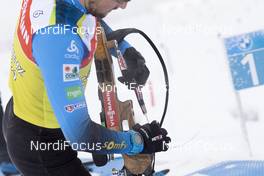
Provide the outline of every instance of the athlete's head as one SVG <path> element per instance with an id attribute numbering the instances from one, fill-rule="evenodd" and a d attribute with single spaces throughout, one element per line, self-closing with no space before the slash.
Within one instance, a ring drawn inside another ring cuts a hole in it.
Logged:
<path id="1" fill-rule="evenodd" d="M 91 13 L 95 16 L 102 18 L 106 16 L 107 14 L 113 10 L 120 8 L 125 9 L 129 0 L 80 0 L 80 1 L 89 11 Z"/>

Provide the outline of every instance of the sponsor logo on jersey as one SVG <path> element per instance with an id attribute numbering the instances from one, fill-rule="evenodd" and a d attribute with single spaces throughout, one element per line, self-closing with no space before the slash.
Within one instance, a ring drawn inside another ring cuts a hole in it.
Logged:
<path id="1" fill-rule="evenodd" d="M 76 110 L 78 110 L 86 107 L 86 103 L 84 102 L 79 102 L 79 103 L 67 105 L 65 107 L 66 112 L 71 113 L 75 111 Z"/>
<path id="2" fill-rule="evenodd" d="M 79 97 L 83 96 L 82 88 L 79 86 L 73 86 L 75 87 L 70 87 L 66 88 L 66 91 L 67 99 L 72 100 L 72 99 L 81 98 Z"/>
<path id="3" fill-rule="evenodd" d="M 70 45 L 67 49 L 67 51 L 71 53 L 75 53 L 78 54 L 79 52 L 79 50 L 76 44 L 75 40 L 71 40 L 71 44 Z"/>
<path id="4" fill-rule="evenodd" d="M 12 51 L 11 62 L 11 71 L 13 74 L 13 80 L 15 80 L 16 81 L 18 77 L 19 76 L 23 77 L 23 76 L 25 72 L 25 71 L 18 60 L 17 59 L 14 51 Z"/>
<path id="5" fill-rule="evenodd" d="M 79 48 L 78 48 L 75 40 L 71 40 L 70 46 L 67 48 L 67 52 L 69 53 L 65 54 L 64 58 L 65 57 L 67 59 L 73 59 L 80 60 L 79 52 Z"/>
<path id="6" fill-rule="evenodd" d="M 106 141 L 102 147 L 103 149 L 110 150 L 116 149 L 121 150 L 126 148 L 127 147 L 127 143 L 126 145 L 125 141 L 123 141 L 120 143 L 116 143 L 113 141 L 107 141 L 107 143 Z"/>
<path id="7" fill-rule="evenodd" d="M 75 81 L 80 79 L 79 76 L 79 65 L 77 64 L 63 64 L 63 76 L 64 82 L 66 82 Z"/>
<path id="8" fill-rule="evenodd" d="M 37 10 L 33 12 L 33 16 L 34 18 L 38 18 L 39 16 L 44 14 L 44 11 L 42 10 Z"/>

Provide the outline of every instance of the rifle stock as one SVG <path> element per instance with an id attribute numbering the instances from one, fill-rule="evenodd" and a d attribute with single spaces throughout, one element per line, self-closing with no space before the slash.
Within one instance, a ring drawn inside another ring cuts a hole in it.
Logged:
<path id="1" fill-rule="evenodd" d="M 109 51 L 110 48 L 116 48 L 116 41 L 107 41 L 103 28 L 101 27 L 101 32 L 97 33 L 97 49 L 95 53 L 95 63 L 98 82 L 99 83 L 98 92 L 99 98 L 101 102 L 102 110 L 100 114 L 102 124 L 107 128 L 118 131 L 124 131 L 123 124 L 124 120 L 127 123 L 130 130 L 134 124 L 135 125 L 133 106 L 133 101 L 129 100 L 122 102 L 118 99 L 113 68 L 113 61 Z M 154 155 L 150 154 L 140 154 L 133 156 L 129 156 L 124 154 L 123 156 L 125 168 L 131 173 L 136 175 L 141 174 L 149 175 L 152 170 Z M 103 160 L 108 159 L 103 157 L 105 156 L 100 156 Z M 99 22 L 97 22 L 97 26 L 101 26 Z M 92 155 L 95 157 L 97 155 Z"/>

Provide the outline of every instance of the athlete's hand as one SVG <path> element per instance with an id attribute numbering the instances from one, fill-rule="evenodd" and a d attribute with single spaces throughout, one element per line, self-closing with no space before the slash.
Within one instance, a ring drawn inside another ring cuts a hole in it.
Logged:
<path id="1" fill-rule="evenodd" d="M 128 68 L 124 71 L 121 72 L 123 76 L 119 78 L 119 81 L 130 86 L 131 83 L 135 83 L 139 85 L 145 85 L 146 82 L 149 76 L 149 70 L 145 64 L 145 60 L 143 56 L 133 47 L 131 47 L 126 49 L 123 55 L 124 58 L 126 62 Z M 125 36 L 129 33 L 134 29 L 128 30 L 130 29 L 118 29 L 120 30 L 112 31 L 113 32 L 107 34 L 107 40 L 115 40 L 119 43 L 123 41 Z"/>
<path id="2" fill-rule="evenodd" d="M 142 126 L 138 124 L 137 124 L 133 126 L 133 130 L 137 132 L 142 136 L 144 143 L 144 148 L 142 152 L 140 153 L 149 154 L 157 152 L 166 151 L 168 150 L 168 143 L 172 142 L 171 141 L 171 138 L 167 136 L 168 134 L 166 129 L 160 127 L 160 125 L 157 121 L 153 121 L 153 122 L 146 124 Z"/>
<path id="3" fill-rule="evenodd" d="M 145 60 L 143 56 L 133 47 L 127 48 L 123 56 L 126 62 L 127 66 L 127 70 L 122 71 L 122 75 L 124 76 L 118 78 L 119 81 L 125 84 L 137 83 L 139 85 L 145 85 L 150 73 L 149 70 L 145 64 Z"/>

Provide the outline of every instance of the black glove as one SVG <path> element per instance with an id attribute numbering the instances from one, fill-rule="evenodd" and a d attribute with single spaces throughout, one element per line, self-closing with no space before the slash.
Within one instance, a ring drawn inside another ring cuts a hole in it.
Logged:
<path id="1" fill-rule="evenodd" d="M 142 126 L 138 124 L 137 124 L 133 126 L 133 130 L 140 133 L 144 141 L 144 148 L 142 152 L 141 153 L 145 154 L 149 154 L 157 152 L 166 151 L 168 150 L 168 143 L 172 142 L 171 141 L 171 138 L 166 135 L 168 134 L 167 131 L 163 128 L 161 128 L 159 123 L 157 121 L 153 121 L 150 125 L 149 123 Z"/>
<path id="2" fill-rule="evenodd" d="M 136 83 L 139 85 L 145 85 L 146 82 L 149 76 L 149 71 L 145 64 L 145 60 L 143 56 L 133 47 L 129 47 L 131 48 L 127 48 L 123 56 L 127 64 L 128 69 L 126 71 L 122 71 L 123 76 L 118 78 L 121 83 L 127 84 L 132 87 L 131 83 Z M 119 43 L 123 41 L 125 36 L 135 30 L 136 29 L 130 28 L 132 29 L 120 29 L 106 34 L 107 40 L 115 40 Z"/>
<path id="3" fill-rule="evenodd" d="M 120 82 L 125 84 L 136 83 L 140 85 L 145 85 L 150 73 L 148 68 L 146 66 L 144 57 L 133 47 L 127 48 L 123 56 L 126 62 L 128 68 L 127 69 L 127 70 L 122 71 L 122 75 L 124 76 L 118 78 L 118 79 Z"/>

